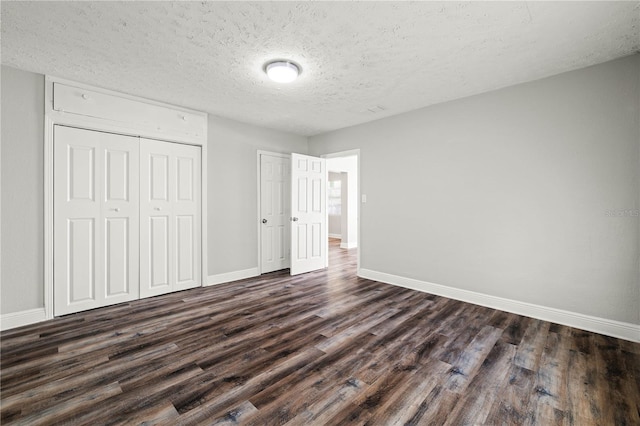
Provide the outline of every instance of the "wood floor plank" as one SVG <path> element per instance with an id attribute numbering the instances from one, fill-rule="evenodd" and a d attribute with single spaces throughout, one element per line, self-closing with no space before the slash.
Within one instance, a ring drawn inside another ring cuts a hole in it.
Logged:
<path id="1" fill-rule="evenodd" d="M 311 400 L 311 404 L 302 412 L 292 419 L 284 424 L 291 426 L 303 426 L 312 424 L 323 425 L 333 424 L 330 421 L 340 412 L 367 389 L 369 385 L 356 379 L 350 379 L 344 382 L 339 382 L 334 386 L 327 388 L 323 394 Z"/>
<path id="2" fill-rule="evenodd" d="M 375 338 L 372 334 L 365 334 L 355 339 L 341 341 L 341 345 L 333 347 L 331 351 L 322 351 L 326 353 L 302 370 L 286 378 L 284 382 L 275 384 L 271 387 L 259 392 L 251 398 L 251 402 L 262 410 L 264 406 L 273 405 L 280 406 L 291 405 L 291 401 L 301 403 L 297 410 L 290 407 L 289 412 L 295 412 L 296 415 L 314 400 L 320 396 L 328 387 L 346 377 L 351 377 L 349 369 L 356 365 L 364 358 L 359 348 Z M 302 395 L 303 399 L 299 400 Z"/>
<path id="3" fill-rule="evenodd" d="M 379 376 L 362 394 L 358 395 L 352 403 L 347 405 L 328 421 L 328 424 L 336 424 L 358 423 L 360 424 L 368 422 L 377 408 L 386 404 L 394 393 L 401 391 L 408 372 L 394 368 Z"/>
<path id="4" fill-rule="evenodd" d="M 545 425 L 640 424 L 640 344 L 356 277 L 356 251 L 339 249 L 339 241 L 330 241 L 330 268 L 293 277 L 285 270 L 227 284 L 193 289 L 83 312 L 0 333 L 0 421 L 4 424 L 128 425 L 133 424 L 181 425 L 333 425 L 350 423 L 376 425 L 510 424 Z"/>
<path id="5" fill-rule="evenodd" d="M 214 418 L 226 411 L 228 406 L 234 406 L 272 384 L 277 382 L 289 374 L 296 371 L 309 363 L 310 361 L 323 355 L 322 351 L 312 348 L 294 355 L 290 357 L 259 374 L 231 389 L 214 399 L 208 398 L 204 395 L 198 399 L 197 404 L 190 403 L 186 406 L 182 405 L 180 401 L 174 401 L 174 405 L 178 405 L 181 408 L 189 408 L 183 412 L 180 421 L 184 424 L 190 424 L 196 422 L 200 422 L 212 417 Z"/>
<path id="6" fill-rule="evenodd" d="M 516 347 L 503 341 L 497 341 L 483 362 L 475 376 L 470 383 L 466 391 L 461 395 L 460 404 L 456 405 L 447 419 L 447 423 L 452 425 L 480 423 L 493 424 L 504 420 L 499 418 L 491 418 L 487 420 L 496 401 L 503 397 L 502 387 L 515 357 Z"/>
<path id="7" fill-rule="evenodd" d="M 424 394 L 429 394 L 436 386 L 443 383 L 450 369 L 450 365 L 429 357 L 429 361 L 413 370 L 408 370 L 398 391 L 392 394 L 382 403 L 377 405 L 368 421 L 372 425 L 380 424 L 404 424 L 410 420 L 418 410 Z"/>
<path id="8" fill-rule="evenodd" d="M 572 346 L 569 357 L 569 363 L 570 367 L 564 385 L 566 386 L 567 402 L 567 422 L 572 425 L 579 425 L 593 423 L 601 423 L 601 413 L 594 401 L 595 377 L 596 375 L 595 366 L 590 357 L 590 352 L 589 345 L 584 343 L 592 336 L 587 333 L 577 332 L 579 333 L 572 333 Z"/>
<path id="9" fill-rule="evenodd" d="M 530 321 L 521 341 L 518 346 L 518 350 L 516 354 L 515 363 L 517 366 L 531 370 L 536 370 L 546 343 L 547 335 L 550 326 L 549 322 L 533 319 L 535 320 Z"/>
<path id="10" fill-rule="evenodd" d="M 204 425 L 223 426 L 232 426 L 246 423 L 251 417 L 259 411 L 248 401 L 244 401 L 228 411 L 223 417 L 216 419 L 207 419 L 200 423 Z"/>
<path id="11" fill-rule="evenodd" d="M 534 319 L 526 317 L 513 314 L 509 314 L 510 320 L 503 334 L 502 338 L 507 342 L 514 345 L 519 345 L 530 322 L 534 321 Z"/>
<path id="12" fill-rule="evenodd" d="M 448 390 L 443 386 L 439 385 L 432 389 L 419 405 L 418 410 L 414 412 L 412 417 L 404 424 L 408 426 L 423 425 L 445 425 L 451 417 L 451 415 L 460 400 L 460 395 Z"/>
<path id="13" fill-rule="evenodd" d="M 486 325 L 480 331 L 452 364 L 451 374 L 447 384 L 449 390 L 459 394 L 465 391 L 470 382 L 472 381 L 493 347 L 502 334 L 502 330 Z"/>
<path id="14" fill-rule="evenodd" d="M 621 355 L 619 345 L 616 339 L 600 335 L 593 335 L 596 348 L 593 352 L 595 358 L 597 379 L 596 377 L 597 390 L 600 394 L 600 400 L 611 402 L 601 406 L 603 421 L 613 424 L 622 424 L 627 423 L 640 425 L 640 413 L 638 409 L 638 398 L 633 398 L 635 387 L 633 381 L 620 379 L 624 376 L 634 373 L 625 368 L 625 363 L 620 363 Z"/>
<path id="15" fill-rule="evenodd" d="M 72 416 L 76 413 L 85 409 L 91 410 L 104 400 L 114 395 L 123 393 L 116 381 L 105 385 L 98 385 L 89 391 L 70 399 L 64 399 L 53 404 L 48 404 L 46 408 L 34 407 L 30 407 L 33 409 L 21 411 L 24 415 L 20 420 L 21 423 L 31 425 L 46 425 L 55 424 L 67 417 Z"/>
<path id="16" fill-rule="evenodd" d="M 489 421 L 500 421 L 509 424 L 524 424 L 531 421 L 532 414 L 528 408 L 535 379 L 534 372 L 514 364 L 510 366 L 509 372 L 502 386 L 501 397 L 494 404 L 491 411 L 488 416 Z"/>
<path id="17" fill-rule="evenodd" d="M 560 380 L 566 373 L 568 366 L 568 361 L 569 351 L 563 340 L 562 336 L 557 333 L 550 332 L 547 337 L 547 341 L 542 358 L 540 367 L 536 373 L 535 386 L 529 401 L 529 411 L 530 415 L 523 424 L 529 425 L 542 424 L 558 424 L 557 413 L 562 411 L 566 403 L 565 389 Z"/>

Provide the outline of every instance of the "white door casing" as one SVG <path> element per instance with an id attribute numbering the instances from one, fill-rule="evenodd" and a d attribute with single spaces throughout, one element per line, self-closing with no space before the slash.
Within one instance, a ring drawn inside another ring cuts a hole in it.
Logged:
<path id="1" fill-rule="evenodd" d="M 148 297 L 200 286 L 201 254 L 201 147 L 144 139 L 140 138 L 140 145 L 140 248 L 140 297 Z"/>
<path id="2" fill-rule="evenodd" d="M 291 275 L 294 275 L 325 268 L 328 260 L 327 200 L 326 193 L 327 180 L 326 159 L 298 154 L 291 154 Z"/>
<path id="3" fill-rule="evenodd" d="M 260 218 L 261 224 L 260 233 L 261 255 L 261 267 L 260 274 L 288 268 L 290 264 L 289 214 L 290 210 L 290 160 L 284 157 L 260 154 Z"/>
<path id="4" fill-rule="evenodd" d="M 139 298 L 138 251 L 139 233 L 138 218 L 139 194 L 138 169 L 139 155 L 137 138 L 55 125 L 54 133 L 54 315 L 61 315 L 132 300 Z"/>

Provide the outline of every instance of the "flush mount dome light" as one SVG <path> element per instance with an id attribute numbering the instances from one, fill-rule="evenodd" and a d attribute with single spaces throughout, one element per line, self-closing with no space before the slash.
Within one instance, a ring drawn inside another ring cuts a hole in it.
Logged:
<path id="1" fill-rule="evenodd" d="M 265 71 L 269 78 L 274 81 L 280 83 L 289 83 L 293 81 L 297 78 L 300 73 L 300 67 L 294 63 L 287 61 L 275 61 L 267 64 L 265 68 Z"/>

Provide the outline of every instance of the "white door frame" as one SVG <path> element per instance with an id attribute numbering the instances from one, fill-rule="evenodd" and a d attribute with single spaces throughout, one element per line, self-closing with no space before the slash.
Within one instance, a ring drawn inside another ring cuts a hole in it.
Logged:
<path id="1" fill-rule="evenodd" d="M 201 241 L 201 278 L 203 285 L 208 276 L 207 269 L 208 257 L 207 238 L 207 139 L 206 114 L 198 111 L 149 100 L 46 75 L 45 80 L 44 158 L 44 299 L 45 319 L 54 319 L 54 267 L 53 254 L 54 230 L 53 213 L 54 209 L 53 148 L 54 135 L 53 131 L 55 125 L 61 125 L 137 137 L 142 137 L 169 142 L 201 146 L 201 230 L 203 237 Z M 169 130 L 165 130 L 149 125 L 129 125 L 120 123 L 116 121 L 54 110 L 54 83 L 68 84 L 78 88 L 87 90 L 140 104 L 146 104 L 151 106 L 169 108 L 174 111 L 185 113 L 183 120 L 189 115 L 205 116 L 204 134 L 193 136 L 181 135 Z"/>
<path id="2" fill-rule="evenodd" d="M 359 204 L 357 211 L 358 228 L 357 233 L 357 275 L 360 275 L 361 261 L 361 253 L 362 249 L 361 240 L 361 217 L 362 205 L 361 190 L 361 172 L 360 149 L 355 149 L 351 150 L 343 151 L 321 155 L 320 157 L 326 159 L 335 158 L 356 156 L 357 160 L 357 186 L 358 190 L 357 197 Z"/>
<path id="3" fill-rule="evenodd" d="M 262 275 L 262 253 L 261 249 L 262 243 L 262 229 L 261 222 L 262 218 L 261 201 L 261 155 L 267 155 L 281 158 L 290 159 L 292 155 L 288 154 L 280 153 L 262 150 L 257 150 L 257 192 L 257 208 L 256 221 L 258 241 L 257 242 L 257 255 L 258 275 Z M 289 255 L 289 263 L 290 261 L 290 253 Z"/>

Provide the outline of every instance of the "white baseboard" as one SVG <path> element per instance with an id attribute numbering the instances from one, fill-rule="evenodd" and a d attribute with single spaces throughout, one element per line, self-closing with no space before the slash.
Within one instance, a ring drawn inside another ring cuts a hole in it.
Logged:
<path id="1" fill-rule="evenodd" d="M 328 236 L 329 238 L 333 238 L 340 239 L 342 238 L 342 235 L 340 234 L 335 234 L 329 233 Z"/>
<path id="2" fill-rule="evenodd" d="M 345 249 L 349 249 L 356 248 L 357 246 L 357 242 L 353 242 L 349 243 L 345 242 L 343 242 L 340 244 L 340 248 Z"/>
<path id="3" fill-rule="evenodd" d="M 206 286 L 209 286 L 224 283 L 240 280 L 253 277 L 260 275 L 259 271 L 257 267 L 253 268 L 225 273 L 213 275 L 208 276 Z"/>
<path id="4" fill-rule="evenodd" d="M 46 312 L 44 307 L 12 313 L 2 314 L 0 317 L 0 329 L 2 331 L 28 325 L 46 320 Z"/>
<path id="5" fill-rule="evenodd" d="M 360 277 L 441 296 L 530 317 L 569 326 L 635 342 L 640 342 L 640 325 L 612 320 L 518 301 L 456 288 L 413 279 L 361 268 L 358 273 Z"/>

